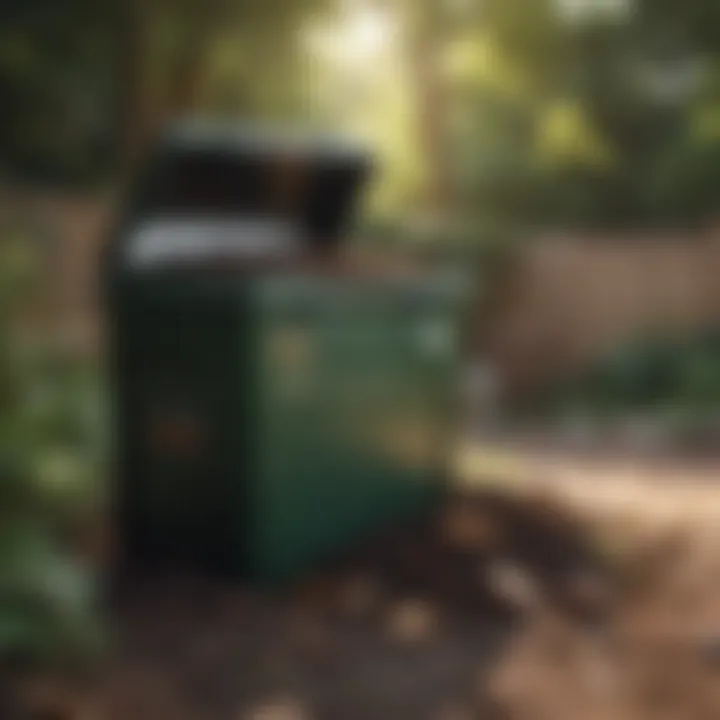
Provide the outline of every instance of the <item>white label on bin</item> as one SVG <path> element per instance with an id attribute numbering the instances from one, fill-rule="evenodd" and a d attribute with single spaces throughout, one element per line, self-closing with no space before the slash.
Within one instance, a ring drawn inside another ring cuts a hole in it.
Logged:
<path id="1" fill-rule="evenodd" d="M 215 258 L 255 258 L 276 254 L 290 254 L 298 250 L 298 239 L 290 225 L 282 221 L 260 218 L 253 218 L 224 220 L 209 218 L 171 218 L 148 221 L 139 226 L 128 245 L 128 262 L 135 267 L 149 267 L 167 262 L 186 261 L 202 261 Z"/>

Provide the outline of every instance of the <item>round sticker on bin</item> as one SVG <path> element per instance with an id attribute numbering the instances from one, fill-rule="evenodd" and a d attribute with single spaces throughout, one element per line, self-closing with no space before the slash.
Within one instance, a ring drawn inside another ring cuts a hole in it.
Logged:
<path id="1" fill-rule="evenodd" d="M 292 328 L 276 332 L 270 339 L 269 354 L 276 380 L 285 392 L 299 393 L 307 385 L 310 373 L 314 363 L 314 351 L 312 339 L 307 330 Z"/>
<path id="2" fill-rule="evenodd" d="M 152 451 L 162 456 L 170 458 L 187 459 L 199 456 L 205 444 L 205 434 L 203 425 L 197 413 L 190 410 L 175 407 L 161 406 L 149 411 L 148 443 Z"/>

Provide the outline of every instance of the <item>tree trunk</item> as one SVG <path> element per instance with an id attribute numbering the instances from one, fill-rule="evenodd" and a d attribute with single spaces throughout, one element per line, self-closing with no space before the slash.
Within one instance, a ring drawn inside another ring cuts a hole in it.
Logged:
<path id="1" fill-rule="evenodd" d="M 164 106 L 164 121 L 170 121 L 177 117 L 191 114 L 198 109 L 203 85 L 206 54 L 214 33 L 214 19 L 210 11 L 210 23 L 207 18 L 193 22 L 184 45 L 173 61 L 173 65 L 170 69 L 168 90 Z"/>
<path id="2" fill-rule="evenodd" d="M 167 59 L 168 66 L 162 74 L 166 78 L 164 87 L 154 91 L 149 86 L 152 57 L 149 51 L 153 26 L 152 7 L 141 0 L 127 0 L 123 13 L 123 45 L 121 49 L 121 155 L 121 170 L 125 176 L 131 174 L 164 124 L 179 116 L 186 115 L 197 109 L 202 87 L 205 55 L 219 21 L 219 13 L 200 3 L 191 6 L 167 7 L 162 9 L 163 21 L 177 22 L 177 31 L 185 38 L 180 48 Z"/>
<path id="3" fill-rule="evenodd" d="M 411 13 L 409 50 L 411 74 L 414 84 L 418 114 L 418 127 L 421 150 L 425 166 L 425 179 L 421 194 L 421 203 L 432 214 L 442 215 L 448 211 L 452 198 L 445 139 L 445 117 L 447 101 L 446 89 L 439 74 L 438 62 L 445 38 L 441 11 L 432 0 L 425 0 L 410 8 Z"/>
<path id="4" fill-rule="evenodd" d="M 142 0 L 126 0 L 120 15 L 121 30 L 120 34 L 122 38 L 119 48 L 119 91 L 120 105 L 118 114 L 120 122 L 119 133 L 119 170 L 122 177 L 132 174 L 144 150 L 146 136 L 146 108 L 147 96 L 145 62 L 145 14 L 143 10 Z"/>

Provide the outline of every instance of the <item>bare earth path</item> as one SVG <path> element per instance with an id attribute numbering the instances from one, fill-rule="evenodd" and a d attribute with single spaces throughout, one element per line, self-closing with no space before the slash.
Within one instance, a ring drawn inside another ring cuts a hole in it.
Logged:
<path id="1" fill-rule="evenodd" d="M 398 529 L 335 567 L 324 569 L 290 589 L 274 595 L 187 574 L 140 577 L 117 601 L 113 614 L 118 640 L 116 652 L 96 674 L 92 683 L 62 702 L 41 686 L 29 689 L 29 696 L 62 706 L 59 714 L 18 716 L 89 720 L 551 720 L 718 720 L 720 709 L 720 462 L 582 455 L 510 446 L 473 445 L 458 454 L 459 487 L 480 499 L 448 524 L 449 508 L 412 527 Z M 580 622 L 556 605 L 538 581 L 551 567 L 583 569 L 565 562 L 584 539 L 566 528 L 569 517 L 618 571 L 599 622 Z M 476 544 L 470 553 L 452 544 L 464 538 Z M 513 506 L 540 495 L 520 513 Z M 509 502 L 487 499 L 498 492 Z"/>

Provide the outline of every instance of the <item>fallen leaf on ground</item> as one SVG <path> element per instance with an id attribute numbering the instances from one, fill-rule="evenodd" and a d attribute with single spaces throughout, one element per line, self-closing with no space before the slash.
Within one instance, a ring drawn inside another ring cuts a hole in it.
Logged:
<path id="1" fill-rule="evenodd" d="M 418 600 L 411 600 L 400 603 L 392 609 L 388 621 L 388 631 L 391 637 L 402 642 L 417 642 L 429 639 L 437 629 L 438 619 L 437 611 L 433 605 L 427 602 Z"/>
<path id="2" fill-rule="evenodd" d="M 379 601 L 381 594 L 381 590 L 379 584 L 371 578 L 359 577 L 348 581 L 341 587 L 339 600 L 340 610 L 349 615 L 356 616 L 362 615 L 371 611 Z"/>
<path id="3" fill-rule="evenodd" d="M 495 524 L 487 513 L 467 502 L 460 501 L 453 506 L 443 515 L 441 531 L 443 539 L 450 548 L 463 551 L 475 551 L 488 550 L 496 544 L 498 531 Z"/>
<path id="4" fill-rule="evenodd" d="M 490 564 L 486 569 L 488 584 L 491 590 L 499 599 L 518 610 L 529 611 L 537 608 L 541 602 L 541 596 L 537 584 L 528 571 L 516 563 L 509 561 L 497 561 Z"/>
<path id="5" fill-rule="evenodd" d="M 271 701 L 267 703 L 258 705 L 247 712 L 241 715 L 241 720 L 311 720 L 311 717 L 302 703 L 289 699 L 283 700 Z"/>

